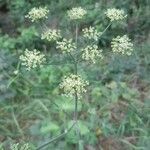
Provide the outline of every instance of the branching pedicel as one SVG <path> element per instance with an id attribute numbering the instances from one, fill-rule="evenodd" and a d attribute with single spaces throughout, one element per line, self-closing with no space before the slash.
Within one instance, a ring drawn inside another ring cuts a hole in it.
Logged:
<path id="1" fill-rule="evenodd" d="M 80 59 L 92 63 L 96 63 L 97 59 L 101 59 L 104 57 L 101 49 L 98 48 L 97 44 L 95 44 L 98 40 L 106 31 L 114 21 L 118 21 L 123 19 L 127 17 L 127 16 L 123 10 L 115 9 L 116 8 L 110 9 L 109 9 L 105 12 L 105 16 L 106 15 L 110 21 L 110 22 L 106 28 L 102 32 L 98 32 L 95 27 L 91 27 L 83 29 L 82 30 L 83 34 L 83 38 L 88 41 L 88 45 L 81 47 L 79 47 L 78 40 L 78 30 L 79 20 L 81 21 L 85 16 L 86 18 L 87 11 L 80 7 L 76 7 L 78 8 L 73 8 L 67 12 L 68 16 L 70 20 L 75 22 L 76 26 L 75 33 L 75 37 L 71 39 L 62 38 L 60 37 L 64 37 L 60 34 L 60 30 L 49 29 L 45 31 L 42 35 L 41 39 L 45 39 L 50 42 L 52 41 L 56 41 L 56 48 L 60 49 L 63 54 L 67 54 L 72 60 L 74 64 L 74 73 L 67 76 L 63 78 L 62 83 L 60 83 L 60 88 L 63 89 L 65 95 L 70 96 L 75 99 L 74 115 L 74 119 L 73 117 L 74 122 L 72 126 L 63 133 L 59 135 L 43 145 L 37 148 L 37 150 L 41 149 L 42 148 L 67 134 L 77 123 L 78 116 L 77 112 L 78 106 L 78 101 L 81 97 L 83 95 L 81 94 L 86 92 L 86 87 L 88 84 L 88 82 L 82 79 L 82 78 L 79 74 L 78 69 L 78 65 L 80 61 L 78 56 L 80 55 L 82 56 Z M 111 44 L 112 50 L 115 53 L 127 55 L 131 55 L 132 53 L 133 48 L 133 44 L 131 43 L 129 38 L 126 35 L 122 37 L 118 36 L 112 40 Z M 34 50 L 33 53 L 26 50 L 24 55 L 21 56 L 20 59 L 27 68 L 27 70 L 40 66 L 40 64 L 44 61 L 45 61 L 44 55 L 42 55 L 38 52 Z M 47 18 L 47 14 L 49 11 L 45 8 L 46 9 L 38 8 L 34 8 L 28 13 L 27 17 L 33 22 L 43 18 Z M 93 45 L 93 40 L 95 41 Z"/>

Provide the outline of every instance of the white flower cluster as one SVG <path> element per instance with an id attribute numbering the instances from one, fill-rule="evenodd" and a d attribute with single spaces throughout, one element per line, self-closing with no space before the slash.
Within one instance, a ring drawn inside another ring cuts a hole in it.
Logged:
<path id="1" fill-rule="evenodd" d="M 72 39 L 67 40 L 67 39 L 64 38 L 62 41 L 57 41 L 57 45 L 56 48 L 59 49 L 64 53 L 71 52 L 75 50 L 76 49 L 76 45 L 72 40 Z"/>
<path id="2" fill-rule="evenodd" d="M 122 20 L 123 19 L 127 17 L 127 16 L 124 11 L 125 10 L 113 8 L 112 9 L 108 9 L 105 13 L 105 15 L 109 18 L 111 22 L 114 21 Z"/>
<path id="3" fill-rule="evenodd" d="M 51 29 L 49 29 L 44 32 L 43 33 L 41 36 L 41 39 L 45 39 L 50 42 L 52 41 L 56 41 L 61 38 L 60 30 L 52 29 L 54 30 Z"/>
<path id="4" fill-rule="evenodd" d="M 81 7 L 74 7 L 76 8 L 72 8 L 72 9 L 68 11 L 68 15 L 70 19 L 70 20 L 74 20 L 81 19 L 86 15 L 87 11 Z"/>
<path id="5" fill-rule="evenodd" d="M 93 63 L 95 63 L 97 58 L 103 59 L 102 50 L 97 48 L 99 47 L 96 45 L 89 45 L 87 46 L 83 49 L 82 48 L 83 54 L 82 55 L 82 59 L 89 61 Z"/>
<path id="6" fill-rule="evenodd" d="M 115 53 L 119 53 L 123 55 L 128 55 L 129 57 L 132 53 L 133 49 L 133 44 L 131 43 L 131 39 L 129 39 L 127 35 L 125 35 L 121 37 L 119 36 L 118 36 L 115 38 L 113 38 L 111 43 L 112 51 Z"/>
<path id="7" fill-rule="evenodd" d="M 28 51 L 30 50 L 26 49 L 23 55 L 20 56 L 20 60 L 22 61 L 22 65 L 26 66 L 27 68 L 25 69 L 30 70 L 33 68 L 35 68 L 39 66 L 40 68 L 42 66 L 42 62 L 43 64 L 46 60 L 45 55 L 40 53 L 41 52 L 35 49 L 32 51 Z"/>
<path id="8" fill-rule="evenodd" d="M 13 144 L 10 146 L 11 150 L 31 150 L 28 143 L 22 145 L 18 143 L 14 144 Z"/>
<path id="9" fill-rule="evenodd" d="M 83 37 L 84 37 L 90 40 L 93 39 L 97 41 L 101 33 L 97 31 L 95 27 L 88 27 L 90 28 L 85 28 L 81 31 L 83 31 Z"/>
<path id="10" fill-rule="evenodd" d="M 60 83 L 60 88 L 64 90 L 65 95 L 68 96 L 73 97 L 75 93 L 76 91 L 78 96 L 80 99 L 81 97 L 83 92 L 84 94 L 86 91 L 85 86 L 89 85 L 88 84 L 88 82 L 83 80 L 79 75 L 76 75 L 72 74 L 66 77 L 64 77 L 64 78 L 61 84 Z"/>
<path id="11" fill-rule="evenodd" d="M 31 9 L 25 17 L 31 19 L 32 22 L 34 22 L 40 19 L 44 18 L 48 18 L 47 15 L 49 12 L 49 11 L 46 7 L 42 7 L 36 8 L 35 7 Z"/>

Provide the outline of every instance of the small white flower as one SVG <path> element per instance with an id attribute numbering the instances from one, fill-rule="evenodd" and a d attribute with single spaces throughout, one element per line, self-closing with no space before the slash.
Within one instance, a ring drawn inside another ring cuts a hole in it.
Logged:
<path id="1" fill-rule="evenodd" d="M 112 9 L 108 9 L 105 13 L 105 15 L 109 18 L 111 22 L 114 21 L 122 20 L 123 19 L 127 17 L 127 16 L 124 11 L 125 10 L 113 8 Z"/>
<path id="2" fill-rule="evenodd" d="M 76 49 L 76 45 L 73 41 L 72 43 L 72 39 L 67 40 L 67 39 L 64 38 L 63 40 L 59 42 L 60 41 L 57 41 L 57 45 L 56 48 L 61 50 L 63 53 L 70 52 L 74 51 Z"/>
<path id="3" fill-rule="evenodd" d="M 83 95 L 81 94 L 86 92 L 85 86 L 89 85 L 88 84 L 88 82 L 83 80 L 79 75 L 76 75 L 72 74 L 66 77 L 64 77 L 64 78 L 61 84 L 60 83 L 60 88 L 64 90 L 65 95 L 68 96 L 73 97 L 76 91 L 79 98 Z"/>
<path id="4" fill-rule="evenodd" d="M 32 148 L 30 148 L 28 143 L 24 144 L 21 144 L 17 143 L 15 144 L 11 144 L 10 146 L 11 150 L 30 150 Z"/>
<path id="5" fill-rule="evenodd" d="M 72 9 L 68 11 L 68 15 L 70 19 L 70 20 L 74 20 L 81 19 L 87 14 L 87 11 L 84 9 L 80 7 L 74 7 L 76 8 L 72 8 Z"/>
<path id="6" fill-rule="evenodd" d="M 16 69 L 13 73 L 16 75 L 19 73 L 18 69 L 17 71 Z"/>
<path id="7" fill-rule="evenodd" d="M 44 32 L 43 33 L 41 36 L 41 39 L 45 39 L 50 42 L 52 41 L 56 41 L 61 38 L 60 30 L 52 29 L 54 30 L 51 29 L 49 29 Z"/>
<path id="8" fill-rule="evenodd" d="M 49 10 L 45 7 L 41 7 L 37 8 L 35 7 L 31 9 L 25 17 L 31 19 L 32 22 L 34 22 L 43 18 L 48 18 L 47 15 L 49 12 Z"/>
<path id="9" fill-rule="evenodd" d="M 68 131 L 66 128 L 64 132 L 65 132 L 65 135 Z"/>
<path id="10" fill-rule="evenodd" d="M 112 50 L 114 53 L 118 53 L 124 55 L 128 55 L 129 57 L 132 53 L 133 49 L 133 44 L 132 44 L 130 39 L 129 39 L 127 35 L 125 35 L 121 37 L 120 36 L 116 36 L 118 37 L 112 39 L 111 46 Z"/>
<path id="11" fill-rule="evenodd" d="M 40 53 L 41 52 L 35 49 L 32 51 L 28 51 L 30 50 L 26 49 L 23 55 L 20 56 L 20 60 L 22 61 L 22 65 L 26 66 L 27 68 L 25 69 L 30 70 L 33 68 L 41 67 L 42 66 L 42 62 L 43 64 L 46 60 L 45 55 Z"/>
<path id="12" fill-rule="evenodd" d="M 88 111 L 90 114 L 95 115 L 96 115 L 96 109 L 94 108 L 89 108 Z"/>
<path id="13" fill-rule="evenodd" d="M 83 37 L 84 37 L 90 40 L 93 39 L 97 41 L 101 33 L 102 32 L 98 32 L 95 27 L 88 27 L 90 28 L 85 28 L 81 31 L 83 31 Z"/>
<path id="14" fill-rule="evenodd" d="M 15 143 L 17 144 L 11 144 L 10 146 L 11 150 L 18 150 L 19 143 Z"/>
<path id="15" fill-rule="evenodd" d="M 103 59 L 102 50 L 97 48 L 99 47 L 96 45 L 89 45 L 87 46 L 83 49 L 81 50 L 83 51 L 82 58 L 83 59 L 91 62 L 94 63 L 96 62 L 96 59 L 101 58 L 99 59 Z"/>

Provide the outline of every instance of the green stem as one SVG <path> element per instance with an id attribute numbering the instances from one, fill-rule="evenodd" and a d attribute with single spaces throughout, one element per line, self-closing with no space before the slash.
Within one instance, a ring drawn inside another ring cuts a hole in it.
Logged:
<path id="1" fill-rule="evenodd" d="M 77 123 L 78 115 L 78 97 L 77 90 L 75 87 L 75 106 L 74 115 L 74 119 Z M 76 35 L 75 36 L 76 48 L 78 44 L 78 25 L 76 22 L 76 26 L 75 33 Z M 74 62 L 74 68 L 75 66 L 74 70 L 75 68 L 75 75 L 78 75 L 78 63 L 76 58 Z"/>
<path id="2" fill-rule="evenodd" d="M 106 31 L 110 26 L 111 25 L 111 21 L 103 31 L 99 37 L 100 38 Z"/>
<path id="3" fill-rule="evenodd" d="M 78 108 L 78 99 L 77 90 L 75 88 L 75 105 L 74 118 L 75 122 L 77 122 L 78 116 L 78 112 L 77 114 Z"/>
<path id="4" fill-rule="evenodd" d="M 76 22 L 76 26 L 75 35 L 75 39 L 76 45 L 77 47 L 78 39 L 78 24 Z"/>
<path id="5" fill-rule="evenodd" d="M 78 67 L 77 60 L 74 65 L 75 69 L 75 74 L 78 75 Z"/>
<path id="6" fill-rule="evenodd" d="M 12 109 L 12 115 L 14 122 L 16 126 L 19 131 L 19 132 L 22 136 L 23 138 L 24 136 L 23 131 L 22 131 L 17 119 L 14 112 L 13 107 Z"/>

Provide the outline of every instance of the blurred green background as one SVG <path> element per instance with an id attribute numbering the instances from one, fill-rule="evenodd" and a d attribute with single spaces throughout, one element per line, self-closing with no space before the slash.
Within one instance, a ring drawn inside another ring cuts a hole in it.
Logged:
<path id="1" fill-rule="evenodd" d="M 49 61 L 59 62 L 63 60 L 55 49 L 55 44 L 50 44 L 41 40 L 39 34 L 39 29 L 37 25 L 32 24 L 24 17 L 32 7 L 45 6 L 50 10 L 49 18 L 46 23 L 48 27 L 59 28 L 66 33 L 73 31 L 72 24 L 66 21 L 66 11 L 73 7 L 82 6 L 88 10 L 88 16 L 81 24 L 79 31 L 85 26 L 96 26 L 100 32 L 105 28 L 108 22 L 104 14 L 107 8 L 123 8 L 128 15 L 127 22 L 120 24 L 114 23 L 99 41 L 99 46 L 104 49 L 107 57 L 102 62 L 95 65 L 83 64 L 79 67 L 80 73 L 90 82 L 89 91 L 79 103 L 79 127 L 81 132 L 80 136 L 76 135 L 74 129 L 63 138 L 42 149 L 49 150 L 140 150 L 150 150 L 150 56 L 150 1 L 148 0 L 56 0 L 0 0 L 0 143 L 7 150 L 10 143 L 28 143 L 34 146 L 39 146 L 66 129 L 71 122 L 74 103 L 69 99 L 64 99 L 60 94 L 58 86 L 63 76 L 72 71 L 72 65 L 68 63 L 64 63 L 52 65 L 47 65 L 40 69 L 29 72 L 22 69 L 19 78 L 14 73 L 18 64 L 20 54 L 26 48 L 31 49 L 35 48 L 45 52 Z M 110 46 L 110 41 L 114 36 L 128 34 L 134 44 L 134 54 L 129 57 L 112 57 Z"/>

